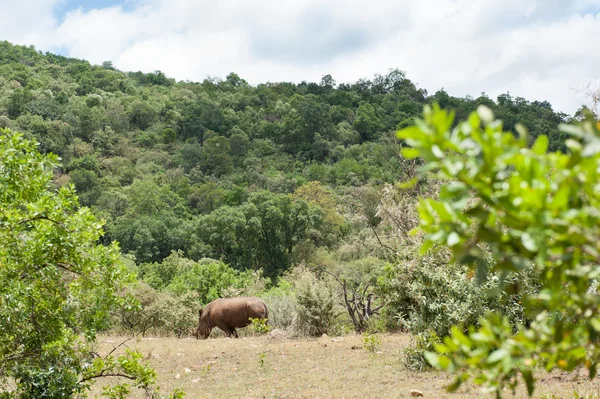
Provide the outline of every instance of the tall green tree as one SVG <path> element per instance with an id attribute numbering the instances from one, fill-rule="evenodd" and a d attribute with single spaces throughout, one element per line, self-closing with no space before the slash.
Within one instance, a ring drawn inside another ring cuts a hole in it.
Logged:
<path id="1" fill-rule="evenodd" d="M 102 234 L 102 223 L 93 216 L 89 209 L 79 207 L 77 197 L 72 187 L 62 187 L 57 192 L 50 189 L 53 171 L 58 165 L 56 155 L 43 155 L 38 152 L 36 142 L 24 139 L 20 134 L 2 129 L 0 133 L 0 282 L 0 394 L 4 398 L 67 398 L 84 395 L 92 381 L 107 373 L 125 376 L 136 381 L 137 386 L 148 389 L 155 380 L 155 372 L 142 363 L 140 353 L 130 352 L 122 357 L 92 357 L 90 346 L 95 340 L 97 332 L 107 327 L 109 311 L 121 303 L 119 292 L 133 280 L 121 261 L 118 245 L 101 246 L 96 243 Z M 121 383 L 111 397 L 123 397 L 130 390 Z"/>

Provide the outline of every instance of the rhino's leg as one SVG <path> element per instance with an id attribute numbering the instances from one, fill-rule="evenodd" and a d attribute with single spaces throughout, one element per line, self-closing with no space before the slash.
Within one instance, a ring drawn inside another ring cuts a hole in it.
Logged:
<path id="1" fill-rule="evenodd" d="M 227 337 L 231 337 L 234 332 L 234 330 L 225 323 L 223 322 L 219 322 L 215 325 L 225 333 Z"/>
<path id="2" fill-rule="evenodd" d="M 234 328 L 232 328 L 233 335 L 235 338 L 239 338 L 239 336 L 237 330 Z"/>

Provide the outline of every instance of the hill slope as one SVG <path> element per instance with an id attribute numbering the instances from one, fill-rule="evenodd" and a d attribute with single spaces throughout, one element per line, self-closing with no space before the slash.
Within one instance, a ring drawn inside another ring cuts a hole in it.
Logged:
<path id="1" fill-rule="evenodd" d="M 335 82 L 328 74 L 320 82 L 248 84 L 233 72 L 224 79 L 207 79 L 202 82 L 177 82 L 161 73 L 121 72 L 106 63 L 101 66 L 0 42 L 0 125 L 37 137 L 43 150 L 58 153 L 63 159 L 62 173 L 56 176 L 57 184 L 74 183 L 83 203 L 108 220 L 105 241 L 118 240 L 124 252 L 134 255 L 137 262 L 159 262 L 177 249 L 190 259 L 219 258 L 237 269 L 262 269 L 267 276 L 278 276 L 296 262 L 306 260 L 320 248 L 333 251 L 341 249 L 348 260 L 377 254 L 376 249 L 356 249 L 380 222 L 373 212 L 381 185 L 406 180 L 415 166 L 398 157 L 399 142 L 393 136 L 394 130 L 409 125 L 425 104 L 435 101 L 454 110 L 460 120 L 480 104 L 488 104 L 510 129 L 517 120 L 529 127 L 533 138 L 542 133 L 549 136 L 551 149 L 563 149 L 563 137 L 555 127 L 570 116 L 554 112 L 548 102 L 528 101 L 505 94 L 496 98 L 456 98 L 441 90 L 431 95 L 411 82 L 403 71 L 396 70 L 348 84 Z"/>

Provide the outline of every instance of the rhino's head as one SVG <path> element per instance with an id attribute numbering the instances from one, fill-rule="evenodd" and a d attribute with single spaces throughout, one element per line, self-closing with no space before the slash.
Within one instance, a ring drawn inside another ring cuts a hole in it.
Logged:
<path id="1" fill-rule="evenodd" d="M 198 326 L 196 332 L 196 338 L 199 339 L 207 339 L 210 334 L 212 329 L 209 327 L 206 320 L 203 320 L 202 313 L 203 315 L 203 311 L 201 308 L 199 311 L 199 317 Z"/>

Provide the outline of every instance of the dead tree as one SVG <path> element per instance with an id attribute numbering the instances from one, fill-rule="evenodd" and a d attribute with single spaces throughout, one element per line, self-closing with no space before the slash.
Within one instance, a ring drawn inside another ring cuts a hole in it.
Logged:
<path id="1" fill-rule="evenodd" d="M 383 304 L 373 308 L 373 303 L 376 298 L 375 294 L 369 291 L 372 286 L 368 283 L 364 285 L 361 283 L 348 282 L 345 278 L 341 278 L 335 274 L 327 270 L 319 266 L 315 268 L 333 277 L 340 285 L 343 291 L 343 296 L 344 302 L 340 304 L 345 307 L 353 323 L 356 333 L 364 333 L 367 329 L 369 319 L 374 315 L 379 315 L 379 310 L 385 305 Z"/>

